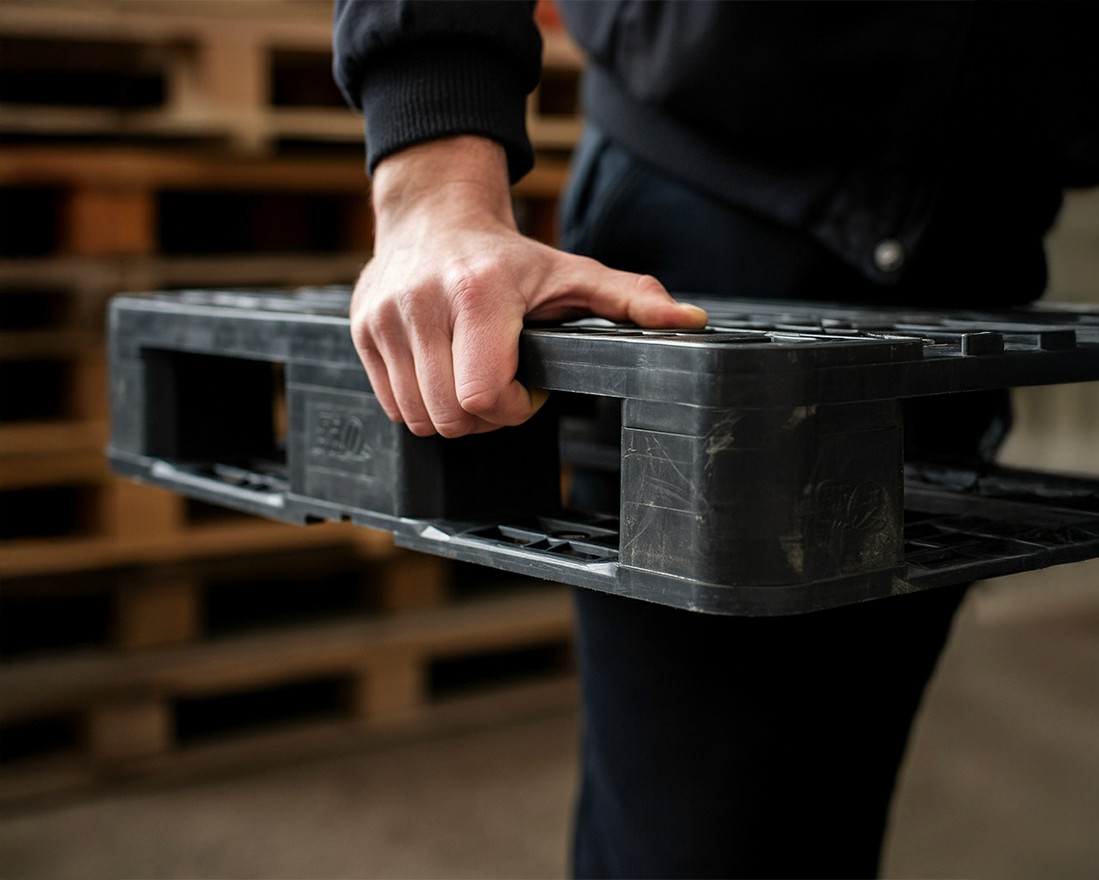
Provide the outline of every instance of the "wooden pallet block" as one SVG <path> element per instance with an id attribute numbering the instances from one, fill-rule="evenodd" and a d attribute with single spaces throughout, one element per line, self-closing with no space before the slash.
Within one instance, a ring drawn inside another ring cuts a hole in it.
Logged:
<path id="1" fill-rule="evenodd" d="M 155 248 L 155 206 L 150 191 L 136 186 L 108 186 L 98 182 L 71 189 L 67 194 L 60 224 L 60 248 L 62 252 L 80 256 L 110 254 L 140 254 L 152 252 Z"/>

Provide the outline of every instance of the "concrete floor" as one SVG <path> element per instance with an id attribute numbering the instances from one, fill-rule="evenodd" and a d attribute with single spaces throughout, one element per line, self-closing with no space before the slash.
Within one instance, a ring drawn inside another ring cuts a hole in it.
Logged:
<path id="1" fill-rule="evenodd" d="M 78 802 L 0 816 L 0 875 L 8 880 L 67 878 L 413 878 L 564 877 L 568 818 L 575 773 L 574 716 L 559 714 L 524 723 L 356 753 L 192 784 L 118 790 Z M 915 732 L 897 800 L 884 867 L 886 877 L 1088 878 L 1099 875 L 1099 561 L 978 585 L 963 611 Z"/>
<path id="2" fill-rule="evenodd" d="M 893 811 L 892 830 L 885 860 L 885 874 L 890 877 L 1089 878 L 1099 876 L 1099 560 L 977 585 L 963 609 L 916 727 Z"/>

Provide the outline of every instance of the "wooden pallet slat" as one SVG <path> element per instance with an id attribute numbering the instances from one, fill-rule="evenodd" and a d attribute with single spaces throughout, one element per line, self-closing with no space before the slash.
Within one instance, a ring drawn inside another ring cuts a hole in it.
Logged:
<path id="1" fill-rule="evenodd" d="M 63 454 L 26 455 L 14 457 L 0 456 L 0 492 L 69 484 L 84 485 L 100 484 L 109 478 L 109 472 L 105 458 L 100 450 L 67 451 Z"/>

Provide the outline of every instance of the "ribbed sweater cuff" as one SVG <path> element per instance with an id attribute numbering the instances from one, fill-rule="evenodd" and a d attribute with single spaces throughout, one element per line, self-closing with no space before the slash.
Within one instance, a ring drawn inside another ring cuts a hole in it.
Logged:
<path id="1" fill-rule="evenodd" d="M 534 156 L 525 126 L 526 91 L 522 75 L 513 64 L 481 47 L 459 47 L 432 41 L 385 54 L 373 62 L 363 76 L 362 105 L 366 122 L 367 163 L 370 174 L 383 157 L 412 145 L 437 138 L 461 134 L 481 135 L 499 141 L 505 148 L 512 183 L 531 170 Z"/>

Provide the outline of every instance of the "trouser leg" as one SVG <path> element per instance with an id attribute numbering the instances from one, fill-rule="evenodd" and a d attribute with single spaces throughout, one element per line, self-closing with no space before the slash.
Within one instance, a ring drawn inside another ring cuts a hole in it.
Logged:
<path id="1" fill-rule="evenodd" d="M 948 588 L 804 615 L 778 618 L 714 617 L 588 591 L 577 592 L 584 715 L 582 782 L 574 839 L 574 870 L 578 877 L 827 876 L 865 877 L 875 875 L 891 795 L 913 717 L 965 589 Z"/>
<path id="2" fill-rule="evenodd" d="M 582 783 L 575 820 L 574 871 L 579 877 L 870 876 L 876 873 L 889 803 L 913 718 L 966 589 L 958 586 L 783 619 L 714 617 L 586 591 L 576 593 L 584 720 Z M 639 164 L 603 137 L 584 143 L 563 212 L 565 246 L 622 269 L 655 274 L 674 292 L 712 296 L 786 297 L 868 302 L 889 298 L 811 241 L 697 193 Z M 906 442 L 939 454 L 976 452 L 989 421 L 1002 412 L 1004 397 L 976 395 L 963 403 L 947 400 L 919 406 L 920 424 L 940 423 L 942 431 L 906 432 Z M 576 504 L 617 511 L 615 478 L 578 474 Z"/>

